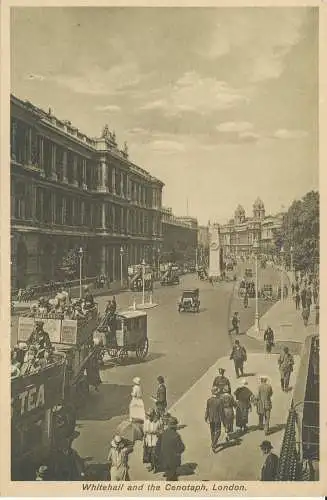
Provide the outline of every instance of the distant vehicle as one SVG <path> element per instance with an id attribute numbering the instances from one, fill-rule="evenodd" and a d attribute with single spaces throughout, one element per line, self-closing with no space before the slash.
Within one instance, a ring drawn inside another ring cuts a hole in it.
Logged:
<path id="1" fill-rule="evenodd" d="M 184 290 L 182 294 L 181 298 L 178 304 L 178 312 L 195 312 L 199 313 L 200 307 L 199 293 L 199 289 L 197 288 L 195 289 Z"/>
<path id="2" fill-rule="evenodd" d="M 233 271 L 234 268 L 233 263 L 230 262 L 226 264 L 226 271 Z"/>
<path id="3" fill-rule="evenodd" d="M 180 283 L 180 279 L 178 275 L 174 273 L 168 273 L 163 276 L 160 282 L 161 286 L 166 286 L 179 284 Z"/>

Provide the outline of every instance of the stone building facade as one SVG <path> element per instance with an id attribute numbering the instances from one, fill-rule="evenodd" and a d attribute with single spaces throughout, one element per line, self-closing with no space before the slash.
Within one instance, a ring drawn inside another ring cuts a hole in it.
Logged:
<path id="1" fill-rule="evenodd" d="M 11 96 L 11 238 L 12 288 L 61 278 L 60 265 L 65 254 L 75 248 L 83 248 L 83 276 L 95 276 L 102 272 L 113 280 L 120 279 L 121 270 L 123 266 L 123 275 L 127 276 L 127 265 L 140 262 L 144 257 L 148 262 L 161 250 L 162 242 L 161 207 L 163 183 L 129 160 L 127 145 L 119 149 L 114 133 L 105 125 L 101 138 L 91 138 L 82 133 L 68 121 L 59 120 L 50 109 L 46 112 L 27 102 Z"/>
<path id="2" fill-rule="evenodd" d="M 167 207 L 161 209 L 162 217 L 162 227 L 163 237 L 162 258 L 165 259 L 169 259 L 170 254 L 176 254 L 177 260 L 184 261 L 195 261 L 195 257 L 197 245 L 198 231 L 198 222 L 196 218 L 186 216 L 180 217 L 174 215 L 171 208 L 165 208 Z"/>
<path id="3" fill-rule="evenodd" d="M 227 224 L 220 226 L 220 236 L 224 257 L 235 256 L 248 256 L 252 253 L 254 241 L 257 240 L 260 246 L 260 253 L 268 255 L 272 253 L 274 249 L 274 233 L 280 229 L 282 222 L 282 213 L 275 216 L 266 216 L 264 204 L 260 198 L 257 198 L 253 205 L 252 217 L 247 217 L 244 208 L 240 205 L 236 208 L 234 216 Z"/>

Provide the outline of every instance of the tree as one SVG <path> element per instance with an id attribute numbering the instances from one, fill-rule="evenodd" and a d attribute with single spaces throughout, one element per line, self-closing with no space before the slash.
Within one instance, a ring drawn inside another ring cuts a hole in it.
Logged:
<path id="1" fill-rule="evenodd" d="M 319 263 L 319 193 L 315 191 L 310 191 L 301 200 L 297 200 L 293 202 L 288 211 L 284 214 L 281 229 L 275 234 L 275 244 L 277 252 L 280 252 L 282 245 L 285 252 L 285 264 L 290 267 L 291 247 L 293 248 L 293 265 L 295 269 L 307 270 L 311 271 L 315 270 Z"/>

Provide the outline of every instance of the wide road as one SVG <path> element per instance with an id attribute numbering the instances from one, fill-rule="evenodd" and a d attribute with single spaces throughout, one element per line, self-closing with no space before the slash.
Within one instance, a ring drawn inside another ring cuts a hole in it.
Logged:
<path id="1" fill-rule="evenodd" d="M 133 377 L 138 376 L 141 380 L 146 409 L 153 405 L 151 398 L 156 392 L 156 379 L 158 375 L 164 375 L 168 390 L 168 406 L 172 405 L 214 364 L 216 360 L 230 352 L 233 336 L 228 334 L 231 315 L 236 310 L 240 312 L 241 324 L 241 332 L 244 333 L 254 323 L 255 300 L 250 300 L 249 309 L 244 309 L 237 295 L 237 289 L 232 282 L 216 284 L 213 288 L 208 282 L 199 281 L 193 274 L 182 277 L 180 286 L 156 288 L 154 294 L 154 302 L 159 302 L 157 307 L 147 310 L 148 318 L 149 354 L 145 361 L 139 362 L 133 357 L 123 367 L 109 363 L 101 372 L 102 384 L 98 393 L 92 391 L 84 408 L 79 411 L 78 430 L 80 434 L 74 442 L 74 446 L 82 457 L 88 457 L 94 462 L 103 463 L 112 437 L 119 423 L 127 417 Z M 200 291 L 201 309 L 199 313 L 177 313 L 177 303 L 182 289 L 198 287 Z M 269 268 L 260 271 L 259 282 L 275 284 L 278 277 L 275 271 Z M 132 294 L 123 292 L 117 298 L 119 308 L 127 308 L 132 302 Z M 250 351 L 263 349 L 259 343 L 245 337 L 239 337 Z M 262 301 L 259 308 L 261 316 L 271 304 Z M 109 297 L 97 297 L 101 311 Z M 248 264 L 240 266 L 239 271 L 242 275 L 245 267 L 252 267 Z"/>

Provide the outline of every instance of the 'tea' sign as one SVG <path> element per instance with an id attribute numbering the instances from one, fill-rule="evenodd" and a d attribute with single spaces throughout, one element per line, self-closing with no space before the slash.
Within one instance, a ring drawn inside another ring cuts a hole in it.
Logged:
<path id="1" fill-rule="evenodd" d="M 28 387 L 22 392 L 16 395 L 11 401 L 11 417 L 16 413 L 21 416 L 31 411 L 45 406 L 45 389 L 44 384 L 37 386 L 33 385 Z"/>

